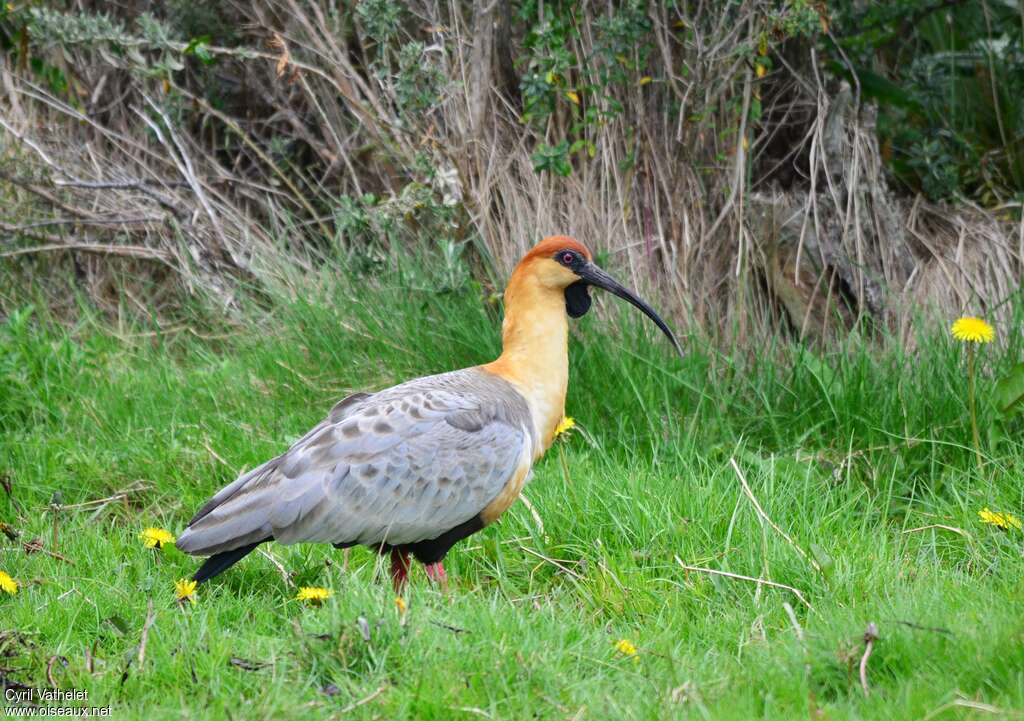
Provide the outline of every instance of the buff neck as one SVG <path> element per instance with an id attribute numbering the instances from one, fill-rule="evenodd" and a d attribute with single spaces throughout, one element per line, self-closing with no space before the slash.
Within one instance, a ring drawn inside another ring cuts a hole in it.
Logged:
<path id="1" fill-rule="evenodd" d="M 534 459 L 538 458 L 552 443 L 556 426 L 563 418 L 568 379 L 568 323 L 563 290 L 544 285 L 527 267 L 516 269 L 504 294 L 505 314 L 502 329 L 503 350 L 498 359 L 482 367 L 508 381 L 526 398 L 541 446 L 535 450 Z"/>

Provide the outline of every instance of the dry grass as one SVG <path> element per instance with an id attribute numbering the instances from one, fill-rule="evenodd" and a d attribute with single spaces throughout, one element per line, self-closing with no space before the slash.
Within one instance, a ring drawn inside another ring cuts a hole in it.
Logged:
<path id="1" fill-rule="evenodd" d="M 184 59 L 185 41 L 137 42 L 150 52 L 145 62 L 108 52 L 103 41 L 34 49 L 73 76 L 74 108 L 37 85 L 18 68 L 0 65 L 3 228 L 11 239 L 2 252 L 8 269 L 35 274 L 47 269 L 76 270 L 93 296 L 116 305 L 130 289 L 138 306 L 153 307 L 175 288 L 212 294 L 225 308 L 233 306 L 239 282 L 296 282 L 301 270 L 360 251 L 361 240 L 339 224 L 335 206 L 338 195 L 396 197 L 413 182 L 426 183 L 437 198 L 456 197 L 450 239 L 477 249 L 477 268 L 497 285 L 524 250 L 543 234 L 570 233 L 602 251 L 631 283 L 659 296 L 681 326 L 748 340 L 785 326 L 802 335 L 825 337 L 866 317 L 904 332 L 916 311 L 996 313 L 1018 286 L 1024 252 L 1024 228 L 976 207 L 947 208 L 893 195 L 883 175 L 871 108 L 859 105 L 858 90 L 828 77 L 811 43 L 793 39 L 778 42 L 774 71 L 759 79 L 751 61 L 778 8 L 763 0 L 748 0 L 726 11 L 713 4 L 647 7 L 651 54 L 632 82 L 606 87 L 606 95 L 558 102 L 542 126 L 523 124 L 519 81 L 524 57 L 522 30 L 505 3 L 408 3 L 400 40 L 379 48 L 354 14 L 339 14 L 300 0 L 265 0 L 233 10 L 240 39 L 231 47 L 209 47 L 225 98 L 216 107 L 205 99 L 214 80 L 191 60 L 165 80 L 141 70 L 161 53 Z M 447 78 L 437 101 L 421 113 L 403 113 L 399 73 L 373 72 L 371 59 L 392 69 L 403 41 L 424 41 L 423 61 Z M 540 143 L 562 140 L 588 107 L 608 112 L 617 102 L 623 109 L 582 131 L 595 155 L 577 154 L 569 178 L 535 172 L 531 155 Z M 574 14 L 580 32 L 568 42 L 576 63 L 561 82 L 568 88 L 597 84 L 603 69 L 599 23 L 608 8 L 586 4 Z M 405 244 L 429 245 L 435 237 L 409 216 L 397 236 Z M 426 177 L 418 170 L 424 157 L 435 172 Z M 750 109 L 759 101 L 765 109 L 759 119 Z M 145 288 L 123 280 L 145 276 Z"/>

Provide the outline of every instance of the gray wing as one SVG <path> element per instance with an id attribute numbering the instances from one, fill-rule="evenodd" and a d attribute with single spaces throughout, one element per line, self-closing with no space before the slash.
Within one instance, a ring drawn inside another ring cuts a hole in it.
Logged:
<path id="1" fill-rule="evenodd" d="M 176 543 L 184 552 L 205 555 L 231 550 L 270 537 L 285 544 L 306 541 L 396 545 L 432 539 L 478 515 L 500 492 L 512 475 L 532 458 L 533 432 L 528 407 L 520 394 L 503 379 L 476 368 L 417 379 L 372 395 L 358 394 L 341 401 L 324 420 L 280 456 L 247 473 L 220 491 L 198 512 Z"/>

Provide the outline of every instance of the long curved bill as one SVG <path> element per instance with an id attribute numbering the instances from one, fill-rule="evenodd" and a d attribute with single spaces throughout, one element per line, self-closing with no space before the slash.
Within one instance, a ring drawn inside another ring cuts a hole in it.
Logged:
<path id="1" fill-rule="evenodd" d="M 580 278 L 587 283 L 606 290 L 627 301 L 640 310 L 657 325 L 672 343 L 675 349 L 680 356 L 684 355 L 682 350 L 671 330 L 654 309 L 630 290 L 623 286 L 602 269 L 592 263 L 588 262 L 576 273 Z"/>

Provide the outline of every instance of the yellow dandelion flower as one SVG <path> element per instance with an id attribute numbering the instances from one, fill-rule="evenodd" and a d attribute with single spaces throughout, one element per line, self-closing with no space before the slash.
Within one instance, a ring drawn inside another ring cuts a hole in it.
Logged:
<path id="1" fill-rule="evenodd" d="M 578 105 L 580 104 L 580 100 L 579 96 L 576 92 L 572 91 L 567 91 L 566 96 L 572 103 Z"/>
<path id="2" fill-rule="evenodd" d="M 146 548 L 153 548 L 162 549 L 165 544 L 173 544 L 176 538 L 169 532 L 161 528 L 151 527 L 147 527 L 140 535 L 141 540 Z"/>
<path id="3" fill-rule="evenodd" d="M 399 615 L 404 615 L 407 610 L 407 605 L 402 597 L 399 596 L 395 598 L 395 605 L 398 611 Z"/>
<path id="4" fill-rule="evenodd" d="M 19 587 L 17 581 L 4 571 L 0 571 L 0 590 L 10 595 L 15 595 L 18 591 Z"/>
<path id="5" fill-rule="evenodd" d="M 994 525 L 1002 529 L 1007 530 L 1014 527 L 1018 530 L 1024 530 L 1024 525 L 1018 517 L 1012 514 L 1003 512 L 993 512 L 986 507 L 977 513 L 983 523 Z"/>
<path id="6" fill-rule="evenodd" d="M 959 341 L 977 343 L 990 343 L 994 338 L 994 328 L 984 320 L 973 317 L 962 317 L 954 322 L 951 328 L 951 332 L 954 338 Z"/>
<path id="7" fill-rule="evenodd" d="M 333 594 L 329 589 L 318 587 L 300 587 L 296 596 L 295 600 L 308 602 L 312 605 L 319 606 Z"/>
<path id="8" fill-rule="evenodd" d="M 572 417 L 564 417 L 558 424 L 554 432 L 554 437 L 556 438 L 568 432 L 576 427 L 576 423 Z"/>
<path id="9" fill-rule="evenodd" d="M 767 68 L 764 66 L 766 65 L 758 64 L 754 67 L 756 67 L 756 74 L 757 78 L 764 78 L 767 73 Z"/>
<path id="10" fill-rule="evenodd" d="M 638 661 L 638 651 L 634 644 L 627 639 L 621 639 L 614 645 L 617 651 L 627 657 L 633 658 L 635 662 Z"/>
<path id="11" fill-rule="evenodd" d="M 183 578 L 175 582 L 175 592 L 178 603 L 183 603 L 187 600 L 194 605 L 196 601 L 195 593 L 198 585 L 196 581 L 191 579 Z"/>

